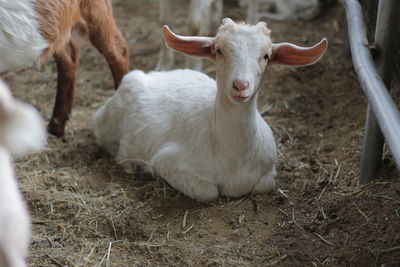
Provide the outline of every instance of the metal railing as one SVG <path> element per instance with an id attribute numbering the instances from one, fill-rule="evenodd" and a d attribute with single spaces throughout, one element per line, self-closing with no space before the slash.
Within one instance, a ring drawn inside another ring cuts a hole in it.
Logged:
<path id="1" fill-rule="evenodd" d="M 377 22 L 375 30 L 375 38 L 374 47 L 377 51 L 376 66 L 376 70 L 369 48 L 363 18 L 361 6 L 357 0 L 344 0 L 343 2 L 346 12 L 349 40 L 354 68 L 356 72 L 362 88 L 366 95 L 369 103 L 367 113 L 366 125 L 361 164 L 360 184 L 366 183 L 373 179 L 382 161 L 382 154 L 384 141 L 384 137 L 392 154 L 398 169 L 400 169 L 400 114 L 397 107 L 391 97 L 387 88 L 390 88 L 394 63 L 394 56 L 396 29 L 396 16 L 399 16 L 400 10 L 400 0 L 380 0 L 377 17 Z"/>

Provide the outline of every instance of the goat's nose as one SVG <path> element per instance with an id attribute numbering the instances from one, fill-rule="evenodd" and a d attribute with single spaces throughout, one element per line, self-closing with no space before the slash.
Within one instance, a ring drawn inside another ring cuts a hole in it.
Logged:
<path id="1" fill-rule="evenodd" d="M 235 79 L 233 82 L 233 88 L 238 91 L 239 91 L 239 92 L 244 90 L 248 88 L 249 84 L 249 82 L 245 80 Z"/>

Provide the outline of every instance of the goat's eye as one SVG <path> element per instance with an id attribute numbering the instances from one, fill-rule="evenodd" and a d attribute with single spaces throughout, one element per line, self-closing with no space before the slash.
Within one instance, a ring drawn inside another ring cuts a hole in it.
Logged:
<path id="1" fill-rule="evenodd" d="M 267 53 L 264 57 L 265 60 L 269 60 L 269 58 L 270 58 L 268 54 Z"/>
<path id="2" fill-rule="evenodd" d="M 216 48 L 216 54 L 218 55 L 222 55 L 222 50 L 218 48 L 217 50 Z"/>

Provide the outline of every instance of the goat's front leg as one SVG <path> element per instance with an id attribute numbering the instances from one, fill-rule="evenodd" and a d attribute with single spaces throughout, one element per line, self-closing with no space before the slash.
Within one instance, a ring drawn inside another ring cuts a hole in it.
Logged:
<path id="1" fill-rule="evenodd" d="M 247 0 L 247 10 L 246 19 L 246 23 L 250 24 L 254 24 L 257 23 L 259 16 L 258 17 L 259 0 Z"/>
<path id="2" fill-rule="evenodd" d="M 273 170 L 266 175 L 262 176 L 258 182 L 255 185 L 252 191 L 252 193 L 265 193 L 273 191 L 276 187 L 276 183 L 274 177 L 276 174 L 275 167 Z"/>
<path id="3" fill-rule="evenodd" d="M 70 40 L 61 51 L 57 52 L 54 56 L 56 62 L 58 75 L 57 82 L 57 91 L 55 104 L 52 116 L 48 126 L 48 132 L 58 137 L 64 137 L 65 125 L 71 114 L 76 83 L 76 71 L 79 64 L 79 49 L 73 40 Z"/>
<path id="4" fill-rule="evenodd" d="M 158 56 L 158 60 L 157 64 L 155 68 L 156 71 L 161 71 L 170 70 L 173 68 L 174 64 L 174 53 L 171 49 L 167 48 L 164 42 L 162 41 L 160 48 L 159 54 Z"/>
<path id="5" fill-rule="evenodd" d="M 174 188 L 179 191 L 188 196 L 199 201 L 206 202 L 217 199 L 219 195 L 219 190 L 217 184 L 209 181 L 200 176 L 195 174 L 191 171 L 183 166 L 181 166 L 166 175 L 160 173 L 163 178 Z"/>
<path id="6" fill-rule="evenodd" d="M 175 14 L 174 10 L 175 0 L 159 0 L 159 21 L 160 27 L 167 25 L 172 26 L 175 20 L 174 15 Z M 174 65 L 174 53 L 171 49 L 167 48 L 164 41 L 161 36 L 161 44 L 157 64 L 155 68 L 156 71 L 163 71 L 172 69 Z"/>

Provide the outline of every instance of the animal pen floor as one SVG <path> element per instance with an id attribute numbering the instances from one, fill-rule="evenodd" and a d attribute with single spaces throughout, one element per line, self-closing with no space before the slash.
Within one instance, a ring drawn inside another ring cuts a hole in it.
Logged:
<path id="1" fill-rule="evenodd" d="M 343 47 L 344 11 L 337 5 L 312 22 L 295 21 L 269 24 L 274 42 L 288 41 L 309 46 L 326 36 L 330 43 L 327 52 L 319 64 L 302 68 L 269 67 L 264 76 L 259 106 L 272 128 L 280 151 L 277 182 L 281 192 L 230 199 L 223 198 L 208 204 L 198 203 L 178 193 L 161 180 L 144 174 L 127 175 L 116 165 L 112 157 L 96 145 L 90 129 L 90 121 L 94 112 L 112 93 L 113 82 L 106 63 L 102 56 L 83 39 L 79 41 L 81 45 L 81 62 L 75 106 L 67 128 L 66 143 L 52 136 L 45 152 L 27 156 L 15 162 L 21 189 L 27 201 L 32 216 L 33 230 L 29 260 L 30 266 L 131 266 L 135 265 L 260 266 L 276 265 L 281 266 L 371 266 L 383 264 L 400 265 L 400 186 L 399 177 L 389 153 L 385 150 L 385 160 L 380 179 L 365 186 L 357 186 L 366 102 L 349 59 L 344 58 Z M 157 1 L 131 0 L 113 0 L 114 12 L 121 30 L 130 46 L 130 66 L 148 71 L 155 67 L 160 41 Z M 40 71 L 30 70 L 7 74 L 5 78 L 16 96 L 36 106 L 48 121 L 55 97 L 56 77 L 54 63 L 47 63 Z M 224 16 L 242 20 L 246 12 L 238 8 L 233 1 L 225 1 Z M 185 18 L 184 10 L 179 8 L 178 24 L 183 25 Z M 206 70 L 213 76 L 213 66 L 208 64 Z M 182 32 L 185 28 L 179 25 L 176 32 Z M 184 61 L 179 56 L 179 65 Z"/>

